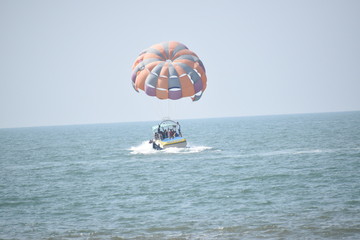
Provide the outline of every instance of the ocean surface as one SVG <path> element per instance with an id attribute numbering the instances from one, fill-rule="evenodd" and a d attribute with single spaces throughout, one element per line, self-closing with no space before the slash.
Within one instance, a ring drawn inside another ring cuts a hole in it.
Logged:
<path id="1" fill-rule="evenodd" d="M 7 129 L 0 129 L 0 239 L 231 239 L 360 239 L 360 112 L 330 113 L 212 119 L 181 120 L 183 134 L 188 140 L 189 148 L 154 151 L 147 142 L 151 137 L 151 127 L 158 122 L 149 122 Z"/>

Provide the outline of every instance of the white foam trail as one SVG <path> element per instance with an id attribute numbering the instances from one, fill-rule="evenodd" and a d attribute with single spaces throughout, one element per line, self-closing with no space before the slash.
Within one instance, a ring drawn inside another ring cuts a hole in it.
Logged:
<path id="1" fill-rule="evenodd" d="M 152 144 L 151 144 L 147 141 L 145 141 L 140 144 L 141 145 L 131 147 L 130 150 L 131 152 L 129 153 L 134 154 L 154 154 L 158 152 L 158 151 L 152 148 Z"/>
<path id="2" fill-rule="evenodd" d="M 189 146 L 185 148 L 169 148 L 162 150 L 162 152 L 174 154 L 182 154 L 197 153 L 212 149 L 212 147 L 202 146 Z"/>
<path id="3" fill-rule="evenodd" d="M 196 153 L 212 149 L 212 147 L 202 146 L 191 146 L 184 148 L 167 148 L 163 150 L 159 151 L 152 148 L 152 144 L 149 144 L 146 140 L 139 145 L 138 146 L 134 146 L 129 149 L 131 154 L 142 154 L 146 155 L 151 154 L 161 153 L 180 154 L 192 153 Z"/>
<path id="4" fill-rule="evenodd" d="M 212 147 L 204 146 L 191 146 L 193 147 L 189 147 L 189 150 L 192 152 L 200 152 L 213 149 Z"/>
<path id="5" fill-rule="evenodd" d="M 296 151 L 292 153 L 293 155 L 302 154 L 307 154 L 318 153 L 322 153 L 331 152 L 331 150 L 325 150 L 317 149 L 313 149 L 315 150 L 310 150 Z"/>
<path id="6" fill-rule="evenodd" d="M 330 153 L 338 151 L 338 149 L 312 149 L 306 150 L 308 149 L 301 150 L 293 149 L 289 149 L 287 150 L 283 150 L 270 152 L 262 153 L 259 154 L 258 155 L 263 156 L 267 156 L 286 155 L 293 155 L 310 154 L 317 154 L 326 153 Z M 256 155 L 257 155 L 257 154 L 253 154 Z"/>

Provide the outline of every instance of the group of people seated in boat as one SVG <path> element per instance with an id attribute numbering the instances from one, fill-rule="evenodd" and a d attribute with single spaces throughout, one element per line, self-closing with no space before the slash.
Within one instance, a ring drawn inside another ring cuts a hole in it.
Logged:
<path id="1" fill-rule="evenodd" d="M 181 133 L 180 129 L 178 129 L 178 133 L 175 129 L 165 129 L 162 131 L 159 126 L 157 133 L 156 131 L 155 135 L 155 139 L 159 139 L 162 140 L 167 138 L 171 139 L 177 137 L 182 136 Z"/>

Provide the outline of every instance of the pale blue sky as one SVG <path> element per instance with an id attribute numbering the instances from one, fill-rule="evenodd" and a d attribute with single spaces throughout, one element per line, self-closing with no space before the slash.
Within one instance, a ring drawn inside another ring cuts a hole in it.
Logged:
<path id="1" fill-rule="evenodd" d="M 360 110 L 360 1 L 316 1 L 192 1 L 69 1 L 0 0 L 0 127 L 16 127 L 154 120 L 159 120 L 166 115 L 169 106 L 170 116 L 178 119 L 281 114 Z M 208 87 L 200 101 L 193 103 L 190 99 L 162 101 L 134 91 L 131 84 L 131 66 L 140 51 L 156 43 L 170 40 L 181 41 L 200 56 L 207 70 Z"/>

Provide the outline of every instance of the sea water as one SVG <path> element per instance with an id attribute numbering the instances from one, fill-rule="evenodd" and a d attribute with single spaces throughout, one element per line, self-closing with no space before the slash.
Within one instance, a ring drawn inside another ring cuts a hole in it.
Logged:
<path id="1" fill-rule="evenodd" d="M 159 151 L 153 150 L 148 142 L 151 137 L 151 128 L 157 122 L 145 122 L 93 125 L 0 129 L 0 239 L 264 239 L 360 239 L 360 112 L 335 113 L 187 120 L 181 121 L 183 135 L 188 139 L 188 148 Z"/>

